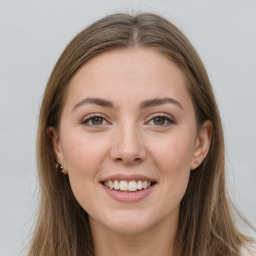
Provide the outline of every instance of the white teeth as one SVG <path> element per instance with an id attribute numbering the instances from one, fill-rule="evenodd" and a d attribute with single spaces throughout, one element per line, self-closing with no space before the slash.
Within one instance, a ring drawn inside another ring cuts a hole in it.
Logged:
<path id="1" fill-rule="evenodd" d="M 120 180 L 122 181 L 114 180 L 115 181 L 108 180 L 110 181 L 105 181 L 104 184 L 105 186 L 110 188 L 111 189 L 123 191 L 129 191 L 133 192 L 137 190 L 139 190 L 146 189 L 150 187 L 152 183 L 148 181 L 140 181 L 142 180 L 136 181 L 132 181 Z"/>
<path id="2" fill-rule="evenodd" d="M 112 187 L 116 190 L 119 190 L 120 186 L 119 182 L 116 180 L 114 182 L 114 187 Z"/>
<path id="3" fill-rule="evenodd" d="M 120 183 L 120 190 L 123 191 L 127 191 L 128 189 L 128 185 L 127 181 L 121 180 Z"/>
<path id="4" fill-rule="evenodd" d="M 137 187 L 139 190 L 142 189 L 142 181 L 138 181 L 137 183 Z"/>
<path id="5" fill-rule="evenodd" d="M 107 188 L 108 187 L 111 189 L 115 188 L 114 187 L 114 185 L 112 181 L 109 181 Z"/>
<path id="6" fill-rule="evenodd" d="M 136 191 L 137 190 L 137 186 L 136 181 L 129 181 L 128 188 L 129 191 Z"/>
<path id="7" fill-rule="evenodd" d="M 143 181 L 142 186 L 143 189 L 146 189 L 148 184 L 147 185 L 147 181 Z"/>

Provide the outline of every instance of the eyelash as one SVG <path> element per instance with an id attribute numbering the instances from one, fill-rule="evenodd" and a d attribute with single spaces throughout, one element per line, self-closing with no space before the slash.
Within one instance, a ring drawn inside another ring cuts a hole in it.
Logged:
<path id="1" fill-rule="evenodd" d="M 154 116 L 148 121 L 151 121 L 157 118 L 163 118 L 166 122 L 167 120 L 167 123 L 162 125 L 157 125 L 153 124 L 156 126 L 162 126 L 164 127 L 169 126 L 175 124 L 175 123 L 174 119 L 173 119 L 168 116 L 159 114 Z"/>
<path id="2" fill-rule="evenodd" d="M 101 119 L 106 121 L 106 120 L 102 115 L 98 114 L 92 114 L 87 117 L 87 118 L 82 120 L 81 123 L 81 124 L 89 126 L 98 127 L 100 127 L 104 124 L 97 125 L 89 124 L 87 124 L 91 121 L 96 118 L 101 118 Z M 172 125 L 176 123 L 173 119 L 165 115 L 157 114 L 159 115 L 156 115 L 150 119 L 147 123 L 157 118 L 161 118 L 165 119 L 166 122 L 167 120 L 167 124 L 160 125 L 156 125 L 154 126 L 159 126 L 160 128 L 160 126 L 164 127 Z"/>
<path id="3" fill-rule="evenodd" d="M 89 115 L 85 120 L 84 118 L 81 122 L 81 124 L 90 126 L 99 127 L 102 125 L 98 125 L 88 124 L 89 122 L 96 118 L 100 118 L 106 121 L 106 120 L 102 115 L 98 114 L 93 114 Z"/>

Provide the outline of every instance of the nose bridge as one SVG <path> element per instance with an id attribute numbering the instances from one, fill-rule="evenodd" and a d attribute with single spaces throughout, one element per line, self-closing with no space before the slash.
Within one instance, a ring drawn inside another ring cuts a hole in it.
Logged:
<path id="1" fill-rule="evenodd" d="M 127 120 L 119 123 L 121 124 L 117 125 L 117 126 L 114 137 L 115 135 L 113 146 L 111 152 L 112 159 L 116 161 L 122 161 L 126 164 L 132 163 L 144 160 L 146 154 L 145 149 L 142 138 L 142 133 L 141 135 L 140 129 L 138 125 L 135 121 L 129 120 Z"/>

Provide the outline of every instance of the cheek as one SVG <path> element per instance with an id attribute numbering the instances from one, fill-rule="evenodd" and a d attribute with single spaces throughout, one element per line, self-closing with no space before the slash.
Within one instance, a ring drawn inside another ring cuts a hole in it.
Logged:
<path id="1" fill-rule="evenodd" d="M 64 138 L 62 140 L 63 150 L 63 154 L 65 161 L 65 168 L 67 169 L 71 187 L 75 197 L 79 203 L 88 213 L 92 211 L 93 204 L 97 204 L 97 197 L 95 197 L 95 186 L 98 182 L 97 178 L 100 171 L 101 165 L 105 158 L 106 157 L 107 147 L 106 143 L 101 142 L 91 136 L 87 136 L 83 133 L 76 132 L 72 134 L 66 133 Z"/>
<path id="2" fill-rule="evenodd" d="M 171 136 L 167 136 L 161 143 L 155 144 L 154 151 L 153 153 L 155 157 L 158 164 L 162 165 L 162 169 L 167 175 L 173 173 L 190 170 L 190 167 L 193 156 L 194 150 L 194 141 L 192 137 L 185 133 L 176 133 Z"/>
<path id="3" fill-rule="evenodd" d="M 79 175 L 77 176 L 95 175 L 98 170 L 98 167 L 101 162 L 102 158 L 106 155 L 106 145 L 104 145 L 104 141 L 100 141 L 89 135 L 82 132 L 77 132 L 69 135 L 67 132 L 65 137 L 62 141 L 63 147 L 63 154 L 65 161 L 66 167 L 69 173 Z"/>
<path id="4" fill-rule="evenodd" d="M 190 168 L 193 155 L 194 146 L 192 137 L 185 134 L 175 134 L 174 136 L 170 136 L 165 140 L 157 146 L 152 154 L 154 155 L 155 163 L 160 171 L 160 180 L 164 186 L 163 187 L 163 192 L 168 200 L 173 200 L 170 205 L 177 205 L 182 198 L 186 190 L 188 184 L 190 173 Z"/>

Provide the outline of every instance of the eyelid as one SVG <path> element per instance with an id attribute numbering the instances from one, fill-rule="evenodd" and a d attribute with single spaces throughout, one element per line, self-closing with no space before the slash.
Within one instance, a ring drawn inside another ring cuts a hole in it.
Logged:
<path id="1" fill-rule="evenodd" d="M 151 118 L 145 123 L 147 123 L 151 121 L 155 118 L 160 117 L 165 118 L 169 123 L 170 124 L 160 125 L 158 126 L 166 126 L 174 124 L 176 124 L 176 122 L 175 118 L 170 115 L 171 114 L 161 113 L 154 113 L 156 114 L 152 114 L 154 115 L 149 117 Z"/>
<path id="2" fill-rule="evenodd" d="M 94 118 L 99 117 L 103 119 L 107 122 L 109 123 L 109 122 L 105 116 L 103 114 L 99 113 L 91 113 L 93 114 L 89 114 L 84 117 L 83 118 L 80 122 L 80 123 L 84 125 L 97 127 L 97 126 L 99 127 L 104 125 L 105 124 L 97 125 L 91 125 L 87 124 L 90 120 Z"/>
<path id="3" fill-rule="evenodd" d="M 151 115 L 146 122 L 146 124 L 153 120 L 155 118 L 160 117 L 165 119 L 168 123 L 169 124 L 159 125 L 153 125 L 156 126 L 162 126 L 162 127 L 174 124 L 176 124 L 176 120 L 170 114 L 162 113 L 155 113 Z M 80 122 L 81 124 L 93 127 L 100 127 L 106 125 L 106 124 L 95 125 L 87 124 L 91 119 L 99 117 L 106 121 L 107 123 L 111 123 L 107 120 L 108 118 L 104 115 L 100 113 L 93 113 L 86 115 Z"/>

